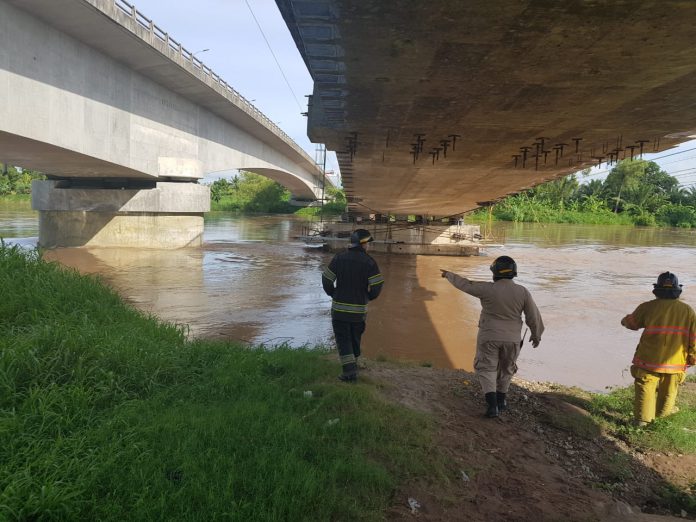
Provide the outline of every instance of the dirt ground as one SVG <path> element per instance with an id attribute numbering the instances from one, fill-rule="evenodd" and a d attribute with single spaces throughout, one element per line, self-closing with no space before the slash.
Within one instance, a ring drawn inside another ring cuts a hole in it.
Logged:
<path id="1" fill-rule="evenodd" d="M 360 377 L 377 385 L 387 398 L 413 409 L 432 414 L 437 424 L 436 445 L 447 457 L 450 476 L 417 481 L 405 485 L 395 494 L 394 504 L 388 513 L 388 520 L 458 521 L 574 521 L 683 520 L 687 513 L 671 514 L 657 505 L 655 492 L 666 481 L 683 486 L 696 482 L 696 460 L 694 456 L 639 453 L 602 432 L 586 412 L 564 400 L 562 389 L 551 384 L 533 383 L 515 380 L 509 394 L 509 410 L 496 419 L 483 418 L 484 400 L 473 375 L 464 371 L 405 366 L 379 362 L 369 362 Z"/>

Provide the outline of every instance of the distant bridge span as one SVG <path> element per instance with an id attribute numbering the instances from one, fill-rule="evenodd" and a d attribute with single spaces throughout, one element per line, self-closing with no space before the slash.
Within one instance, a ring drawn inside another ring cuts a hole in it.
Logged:
<path id="1" fill-rule="evenodd" d="M 262 113 L 159 27 L 122 0 L 0 0 L 0 161 L 43 171 L 51 180 L 36 185 L 32 205 L 40 211 L 41 245 L 129 244 L 127 230 L 134 229 L 133 246 L 180 246 L 200 243 L 203 212 L 209 210 L 209 189 L 195 182 L 206 174 L 235 168 L 260 173 L 285 185 L 297 200 L 314 200 L 321 196 L 323 184 L 328 182 L 313 159 Z M 151 229 L 153 234 L 142 234 L 141 225 Z M 110 225 L 118 225 L 116 231 L 108 231 Z"/>

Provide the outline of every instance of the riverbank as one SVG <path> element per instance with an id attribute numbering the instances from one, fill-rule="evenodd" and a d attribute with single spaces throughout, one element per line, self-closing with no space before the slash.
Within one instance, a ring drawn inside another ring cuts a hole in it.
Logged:
<path id="1" fill-rule="evenodd" d="M 428 415 L 436 424 L 435 446 L 438 453 L 444 454 L 454 470 L 446 480 L 435 480 L 431 477 L 415 477 L 399 487 L 395 499 L 416 498 L 421 506 L 418 519 L 435 521 L 546 520 L 580 521 L 599 520 L 666 520 L 672 516 L 696 518 L 696 382 L 688 382 L 681 390 L 680 413 L 641 431 L 630 427 L 630 389 L 617 390 L 609 395 L 598 395 L 549 383 L 536 383 L 514 379 L 510 392 L 510 410 L 494 420 L 482 418 L 484 400 L 472 374 L 463 371 L 417 367 L 381 363 L 372 365 L 362 376 L 380 387 L 391 401 Z M 413 518 L 406 503 L 398 502 L 390 508 L 389 520 L 409 520 Z"/>
<path id="2" fill-rule="evenodd" d="M 682 390 L 679 414 L 641 433 L 626 427 L 630 408 L 625 390 L 607 398 L 561 387 L 516 381 L 511 394 L 511 411 L 495 421 L 481 418 L 482 399 L 470 373 L 371 361 L 357 386 L 346 386 L 336 380 L 336 355 L 321 349 L 251 349 L 223 342 L 187 341 L 185 328 L 161 322 L 126 305 L 97 280 L 3 247 L 0 251 L 0 286 L 8 291 L 0 306 L 0 462 L 0 514 L 9 519 L 79 520 L 83 519 L 286 520 L 311 520 L 408 519 L 416 509 L 419 520 L 598 520 L 639 508 L 660 513 L 696 513 L 687 489 L 695 481 L 694 449 L 688 446 L 696 402 L 692 383 Z M 687 434 L 686 442 L 677 440 L 673 434 Z"/>

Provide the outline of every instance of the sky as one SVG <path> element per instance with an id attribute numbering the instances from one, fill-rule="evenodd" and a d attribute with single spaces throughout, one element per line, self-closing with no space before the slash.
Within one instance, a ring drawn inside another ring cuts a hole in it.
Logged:
<path id="1" fill-rule="evenodd" d="M 307 119 L 300 114 L 306 111 L 307 95 L 312 94 L 313 86 L 311 77 L 276 5 L 274 0 L 197 0 L 197 2 L 164 0 L 130 0 L 136 8 L 193 53 L 272 120 L 312 157 L 316 157 L 316 146 L 309 141 L 306 130 Z M 682 186 L 688 187 L 696 185 L 696 141 L 689 141 L 676 148 L 656 154 L 644 154 L 643 158 L 657 162 L 663 170 L 676 177 Z M 589 176 L 580 180 L 603 179 L 611 169 L 605 163 L 599 168 L 592 169 Z M 329 153 L 327 160 L 327 171 L 339 172 L 335 154 Z M 221 177 L 231 177 L 232 171 L 205 176 L 207 182 Z"/>
<path id="2" fill-rule="evenodd" d="M 209 0 L 185 1 L 159 0 L 129 0 L 139 11 L 195 55 L 273 121 L 313 158 L 316 158 L 316 145 L 312 144 L 307 136 L 307 119 L 300 114 L 307 111 L 307 96 L 313 92 L 313 82 L 274 0 Z M 329 152 L 326 169 L 338 172 L 338 165 L 334 154 Z M 229 178 L 235 171 L 206 175 L 205 182 L 224 177 Z"/>
<path id="3" fill-rule="evenodd" d="M 679 182 L 682 187 L 688 188 L 696 185 L 696 140 L 690 140 L 670 149 L 657 153 L 644 153 L 643 159 L 657 163 L 662 170 L 675 177 Z M 609 166 L 605 163 L 598 167 L 592 168 L 588 177 L 578 176 L 581 183 L 594 179 L 604 179 L 615 165 Z"/>

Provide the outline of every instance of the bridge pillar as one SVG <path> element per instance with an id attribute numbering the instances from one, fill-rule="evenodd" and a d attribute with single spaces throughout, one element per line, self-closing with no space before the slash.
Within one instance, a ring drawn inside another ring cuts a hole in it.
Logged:
<path id="1" fill-rule="evenodd" d="M 46 248 L 87 246 L 100 247 L 175 248 L 201 245 L 204 225 L 203 213 L 210 210 L 210 194 L 207 186 L 184 182 L 126 181 L 95 182 L 83 179 L 34 181 L 32 185 L 32 208 L 39 212 L 39 245 Z"/>

